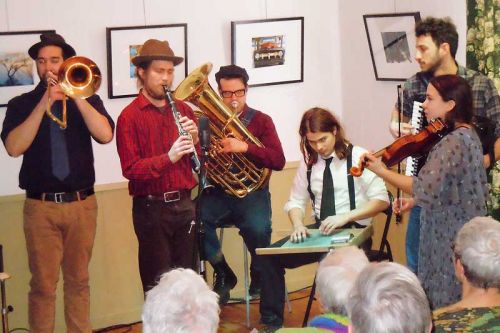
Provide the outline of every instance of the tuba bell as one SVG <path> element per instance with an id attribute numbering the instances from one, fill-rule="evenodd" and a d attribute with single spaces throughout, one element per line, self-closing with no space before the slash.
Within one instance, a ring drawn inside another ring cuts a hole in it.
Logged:
<path id="1" fill-rule="evenodd" d="M 257 167 L 241 153 L 233 153 L 229 154 L 219 153 L 221 147 L 220 140 L 231 137 L 263 147 L 262 143 L 252 134 L 248 130 L 238 117 L 236 113 L 226 106 L 210 85 L 207 78 L 212 68 L 212 63 L 206 63 L 191 72 L 179 85 L 174 92 L 175 98 L 192 103 L 202 110 L 194 111 L 198 118 L 203 115 L 207 116 L 210 121 L 211 137 L 211 142 L 208 155 L 207 176 L 213 184 L 218 184 L 228 193 L 237 197 L 242 198 L 251 192 L 260 188 L 267 183 L 271 173 L 269 169 Z"/>
<path id="2" fill-rule="evenodd" d="M 63 101 L 62 119 L 57 118 L 51 111 L 50 102 L 50 97 L 47 103 L 46 114 L 64 130 L 67 126 L 66 102 L 67 96 L 84 99 L 90 97 L 99 89 L 102 79 L 100 71 L 96 64 L 91 60 L 85 57 L 79 56 L 74 56 L 67 59 L 62 63 L 58 73 L 58 83 L 65 94 Z M 50 85 L 46 88 L 50 91 Z"/>

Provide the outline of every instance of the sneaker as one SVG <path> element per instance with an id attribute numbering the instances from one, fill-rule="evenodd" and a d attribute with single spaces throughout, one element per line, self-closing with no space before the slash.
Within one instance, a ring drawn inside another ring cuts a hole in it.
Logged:
<path id="1" fill-rule="evenodd" d="M 273 333 L 282 328 L 282 326 L 266 325 L 259 329 L 258 333 Z"/>

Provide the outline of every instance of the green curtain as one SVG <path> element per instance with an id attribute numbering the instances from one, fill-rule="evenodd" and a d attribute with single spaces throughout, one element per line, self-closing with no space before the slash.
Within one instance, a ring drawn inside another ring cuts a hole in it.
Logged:
<path id="1" fill-rule="evenodd" d="M 467 67 L 481 72 L 494 81 L 497 90 L 500 90 L 500 0 L 467 0 L 467 51 L 466 55 Z M 490 193 L 489 211 L 492 216 L 500 221 L 500 163 L 497 162 L 489 175 Z"/>

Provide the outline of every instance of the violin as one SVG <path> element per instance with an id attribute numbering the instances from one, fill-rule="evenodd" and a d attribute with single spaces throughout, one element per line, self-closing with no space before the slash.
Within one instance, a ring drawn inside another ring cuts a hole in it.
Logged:
<path id="1" fill-rule="evenodd" d="M 399 138 L 388 146 L 372 154 L 376 157 L 381 157 L 382 162 L 388 167 L 395 165 L 404 159 L 410 156 L 419 156 L 429 152 L 434 145 L 447 133 L 447 126 L 439 119 L 437 119 L 432 121 L 418 133 L 404 136 Z M 367 160 L 363 160 L 360 165 L 351 167 L 350 172 L 351 175 L 357 177 L 361 176 Z"/>

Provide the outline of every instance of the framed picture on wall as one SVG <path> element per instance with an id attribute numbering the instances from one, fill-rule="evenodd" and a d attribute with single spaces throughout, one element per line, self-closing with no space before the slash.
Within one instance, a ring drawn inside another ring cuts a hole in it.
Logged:
<path id="1" fill-rule="evenodd" d="M 40 34 L 50 32 L 55 32 L 55 30 L 40 30 L 38 31 L 27 31 L 5 32 L 0 32 L 0 107 L 5 107 L 10 99 L 28 91 L 33 90 L 39 82 L 39 78 L 37 74 L 35 61 L 28 55 L 28 50 L 31 46 L 40 41 Z"/>
<path id="2" fill-rule="evenodd" d="M 385 81 L 404 81 L 420 69 L 415 60 L 415 46 L 416 42 L 414 30 L 415 23 L 420 21 L 420 12 L 410 12 L 408 13 L 378 14 L 372 15 L 363 15 L 364 23 L 376 80 Z"/>
<path id="3" fill-rule="evenodd" d="M 159 25 L 141 26 L 117 27 L 106 27 L 107 55 L 108 81 L 108 97 L 111 99 L 115 98 L 134 97 L 138 95 L 137 80 L 135 70 L 136 69 L 131 60 L 138 52 L 143 43 L 149 39 L 157 39 L 162 41 L 166 40 L 176 56 L 184 57 L 184 61 L 175 67 L 175 75 L 173 87 L 176 87 L 187 75 L 187 24 L 184 23 L 180 24 Z"/>
<path id="4" fill-rule="evenodd" d="M 292 17 L 286 18 L 240 21 L 232 21 L 231 26 L 231 39 L 232 63 L 246 69 L 249 75 L 249 86 L 260 86 L 302 82 L 303 78 L 304 48 L 304 17 Z"/>

